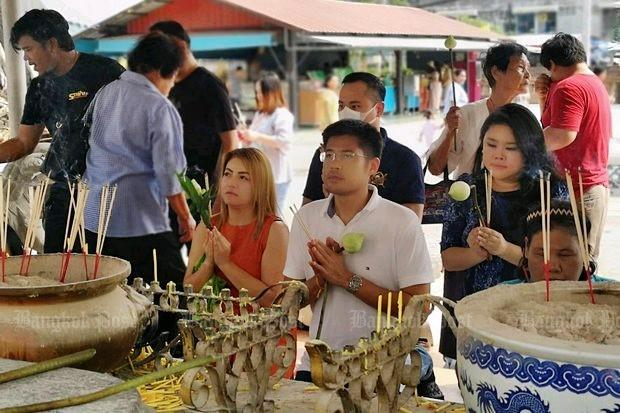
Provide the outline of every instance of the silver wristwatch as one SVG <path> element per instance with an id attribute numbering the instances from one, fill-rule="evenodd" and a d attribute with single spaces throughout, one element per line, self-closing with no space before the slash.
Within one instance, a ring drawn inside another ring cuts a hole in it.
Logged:
<path id="1" fill-rule="evenodd" d="M 353 274 L 350 278 L 348 284 L 347 289 L 350 293 L 355 294 L 361 287 L 363 283 L 363 278 L 356 274 Z"/>

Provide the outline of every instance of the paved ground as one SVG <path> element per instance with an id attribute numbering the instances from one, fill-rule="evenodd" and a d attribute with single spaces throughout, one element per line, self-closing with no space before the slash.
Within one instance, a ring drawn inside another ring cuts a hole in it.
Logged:
<path id="1" fill-rule="evenodd" d="M 289 205 L 294 204 L 300 206 L 308 168 L 311 158 L 321 139 L 319 130 L 310 128 L 301 128 L 296 134 L 293 153 L 294 179 L 287 201 Z M 620 267 L 613 257 L 620 243 L 620 194 L 613 194 L 610 202 L 606 228 L 602 242 L 601 254 L 598 265 L 600 274 L 620 281 Z M 384 126 L 392 138 L 408 146 L 420 155 L 425 153 L 426 147 L 417 139 L 424 120 L 418 115 L 407 115 L 395 117 L 387 117 L 384 122 Z M 441 357 L 437 350 L 441 316 L 437 310 L 430 316 L 429 320 L 435 341 L 431 353 L 435 362 L 437 381 L 449 401 L 461 401 L 457 385 L 456 377 L 452 371 L 439 368 L 443 365 Z M 436 280 L 431 287 L 431 293 L 435 295 L 442 295 L 443 283 L 439 245 L 441 234 L 441 225 L 425 225 L 424 230 L 431 257 Z M 620 146 L 620 122 L 616 122 L 614 126 L 614 134 L 615 140 Z M 620 119 L 620 105 L 613 105 L 614 119 Z M 287 206 L 284 215 L 286 222 L 290 224 L 291 216 Z M 303 351 L 305 336 L 301 335 L 299 350 Z M 532 110 L 536 113 L 538 108 L 534 106 Z M 427 176 L 427 180 L 434 179 Z"/>

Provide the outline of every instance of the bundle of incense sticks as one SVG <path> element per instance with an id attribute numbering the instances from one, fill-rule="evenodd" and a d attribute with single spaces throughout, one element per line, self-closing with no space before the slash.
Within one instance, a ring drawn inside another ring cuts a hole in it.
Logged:
<path id="1" fill-rule="evenodd" d="M 541 224 L 543 243 L 543 273 L 545 278 L 546 288 L 546 302 L 550 301 L 550 247 L 550 206 L 551 202 L 550 189 L 550 174 L 545 174 L 541 169 L 540 173 L 539 180 L 541 207 Z"/>
<path id="2" fill-rule="evenodd" d="M 5 182 L 4 177 L 0 175 L 0 255 L 2 275 L 2 282 L 5 282 L 6 273 L 7 241 L 8 216 L 11 184 L 10 177 L 6 182 L 6 192 L 5 189 Z"/>
<path id="3" fill-rule="evenodd" d="M 581 171 L 578 169 L 578 181 L 580 193 L 581 213 L 581 219 L 580 217 L 579 210 L 576 198 L 570 171 L 566 170 L 566 182 L 568 187 L 571 206 L 576 230 L 585 272 L 586 272 L 590 297 L 591 303 L 595 305 L 595 297 L 593 292 L 592 279 L 592 275 L 590 269 L 591 262 L 589 249 L 587 228 L 586 223 L 585 208 L 583 196 L 583 187 Z"/>
<path id="4" fill-rule="evenodd" d="M 69 183 L 70 197 L 71 199 L 69 207 L 65 233 L 64 252 L 60 273 L 60 282 L 64 283 L 66 276 L 71 255 L 74 248 L 75 242 L 79 235 L 83 252 L 86 248 L 85 243 L 84 216 L 83 216 L 89 191 L 87 184 L 81 180 L 73 184 Z"/>
<path id="5" fill-rule="evenodd" d="M 112 187 L 108 184 L 104 184 L 101 190 L 100 199 L 99 217 L 96 246 L 95 268 L 93 274 L 93 278 L 97 279 L 99 264 L 100 260 L 109 222 L 117 188 L 116 184 Z"/>
<path id="6" fill-rule="evenodd" d="M 84 223 L 84 217 L 82 213 L 80 216 L 80 221 L 78 227 L 78 232 L 82 254 L 83 256 L 85 277 L 88 281 L 88 264 L 87 260 L 88 250 L 88 246 L 86 242 L 85 228 Z M 74 191 L 70 184 L 69 189 L 70 189 L 71 201 L 71 206 L 75 212 L 77 206 Z M 79 182 L 77 191 L 79 192 L 81 187 L 81 191 L 87 190 L 86 199 L 87 199 L 89 190 L 86 184 Z M 72 252 L 72 249 L 68 250 Z"/>
<path id="7" fill-rule="evenodd" d="M 20 275 L 27 275 L 36 231 L 39 225 L 48 187 L 51 181 L 48 177 L 45 177 L 42 182 L 29 187 L 29 217 L 26 235 L 24 239 L 23 251 L 20 269 Z"/>

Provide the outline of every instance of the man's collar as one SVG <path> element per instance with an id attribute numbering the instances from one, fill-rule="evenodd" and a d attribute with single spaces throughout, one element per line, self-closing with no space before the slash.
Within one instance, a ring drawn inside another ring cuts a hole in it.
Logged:
<path id="1" fill-rule="evenodd" d="M 120 77 L 121 79 L 137 85 L 144 86 L 160 93 L 161 93 L 151 81 L 145 76 L 139 73 L 127 70 L 122 73 Z"/>
<path id="2" fill-rule="evenodd" d="M 358 214 L 364 211 L 371 211 L 375 209 L 381 197 L 380 197 L 378 193 L 378 189 L 373 185 L 369 184 L 368 189 L 372 192 L 370 198 L 362 210 Z M 333 219 L 336 214 L 334 195 L 331 193 L 327 199 L 328 201 L 326 206 L 324 210 L 324 214 Z"/>
<path id="3" fill-rule="evenodd" d="M 383 140 L 384 142 L 388 137 L 387 132 L 385 128 L 381 127 L 380 128 L 380 133 Z"/>

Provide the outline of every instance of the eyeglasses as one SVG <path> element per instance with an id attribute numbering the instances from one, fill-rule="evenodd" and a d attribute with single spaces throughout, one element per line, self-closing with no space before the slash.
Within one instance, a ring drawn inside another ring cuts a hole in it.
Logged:
<path id="1" fill-rule="evenodd" d="M 320 157 L 319 158 L 321 162 L 330 162 L 334 161 L 338 159 L 347 162 L 351 161 L 358 157 L 370 159 L 373 157 L 362 154 L 360 154 L 353 152 L 345 152 L 337 153 L 333 151 L 325 151 L 320 153 Z"/>

